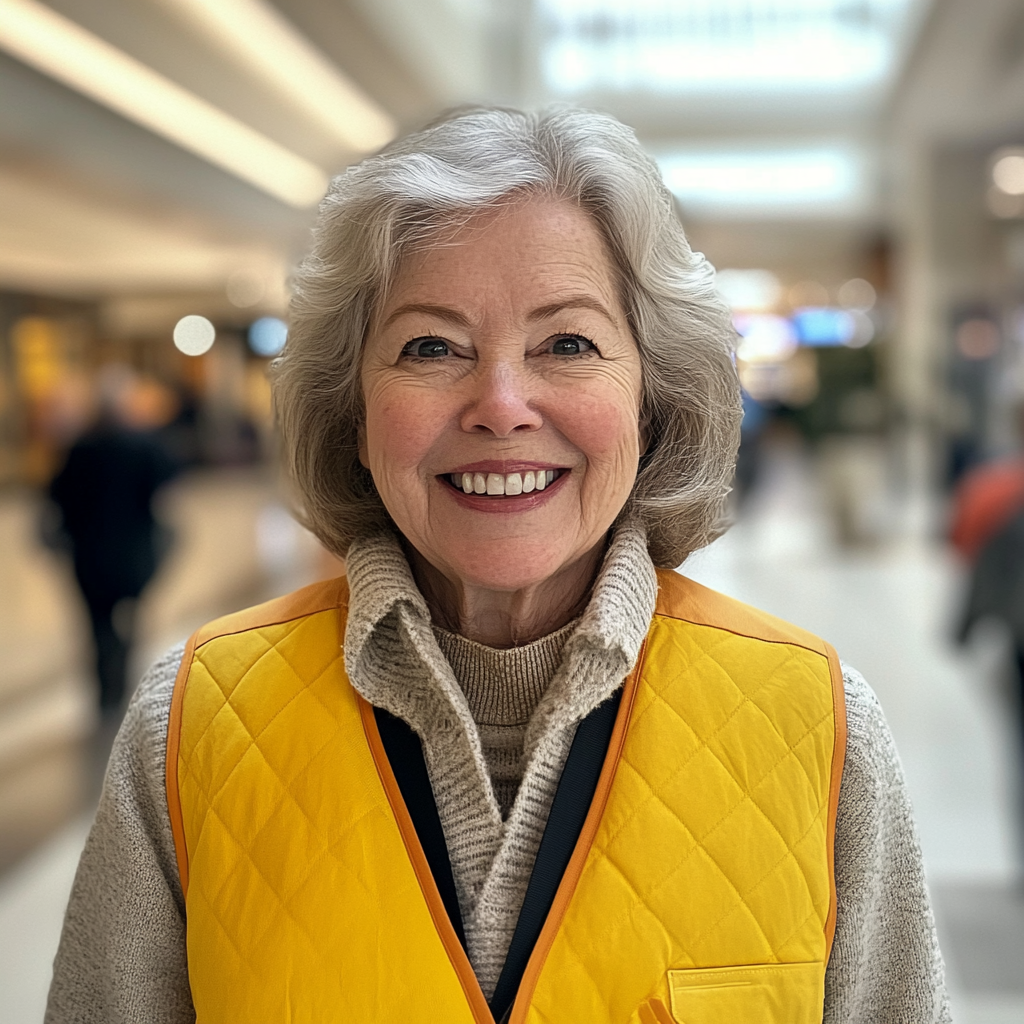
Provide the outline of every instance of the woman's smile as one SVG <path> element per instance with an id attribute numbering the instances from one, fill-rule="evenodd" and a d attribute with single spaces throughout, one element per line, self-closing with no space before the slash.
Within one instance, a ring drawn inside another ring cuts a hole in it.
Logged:
<path id="1" fill-rule="evenodd" d="M 536 199 L 484 214 L 448 245 L 408 258 L 369 333 L 362 365 L 366 420 L 361 456 L 393 521 L 424 561 L 421 572 L 437 572 L 463 590 L 522 593 L 564 571 L 578 588 L 588 585 L 605 537 L 635 482 L 640 448 L 639 421 L 641 374 L 639 354 L 621 306 L 616 275 L 600 234 L 586 214 L 563 202 Z"/>

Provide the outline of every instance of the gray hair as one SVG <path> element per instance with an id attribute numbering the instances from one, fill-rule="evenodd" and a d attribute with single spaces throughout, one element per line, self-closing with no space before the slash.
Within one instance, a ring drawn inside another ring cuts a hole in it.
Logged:
<path id="1" fill-rule="evenodd" d="M 672 568 L 719 535 L 739 437 L 739 387 L 732 359 L 734 332 L 727 308 L 715 291 L 711 264 L 691 250 L 655 163 L 642 149 L 632 131 L 610 116 L 584 110 L 557 109 L 534 113 L 484 108 L 455 111 L 336 176 L 321 206 L 313 247 L 296 273 L 287 346 L 271 371 L 287 466 L 298 489 L 306 524 L 330 550 L 343 557 L 355 537 L 393 524 L 357 452 L 364 413 L 360 374 L 363 342 L 371 319 L 406 253 L 435 245 L 476 214 L 531 194 L 571 201 L 593 218 L 607 242 L 642 365 L 641 417 L 648 440 L 631 495 L 620 515 L 644 527 L 654 564 Z"/>

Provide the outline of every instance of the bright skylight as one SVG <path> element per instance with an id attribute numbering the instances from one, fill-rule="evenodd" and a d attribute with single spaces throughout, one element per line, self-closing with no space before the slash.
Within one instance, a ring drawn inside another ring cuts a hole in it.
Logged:
<path id="1" fill-rule="evenodd" d="M 560 94 L 636 90 L 683 93 L 725 93 L 859 90 L 883 84 L 895 70 L 911 12 L 921 0 L 537 0 L 542 39 L 541 66 L 547 87 Z"/>
<path id="2" fill-rule="evenodd" d="M 660 155 L 658 162 L 667 185 L 687 211 L 712 215 L 845 215 L 861 213 L 869 194 L 864 157 L 851 146 L 823 145 L 811 148 L 747 149 L 713 149 L 687 148 Z"/>

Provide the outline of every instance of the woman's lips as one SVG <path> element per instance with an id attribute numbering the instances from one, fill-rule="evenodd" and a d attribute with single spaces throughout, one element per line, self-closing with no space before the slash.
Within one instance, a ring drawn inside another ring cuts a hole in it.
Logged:
<path id="1" fill-rule="evenodd" d="M 505 473 L 487 472 L 468 472 L 443 474 L 441 478 L 457 489 L 468 495 L 473 494 L 494 497 L 517 496 L 543 490 L 567 471 L 562 469 L 541 469 L 522 472 Z"/>

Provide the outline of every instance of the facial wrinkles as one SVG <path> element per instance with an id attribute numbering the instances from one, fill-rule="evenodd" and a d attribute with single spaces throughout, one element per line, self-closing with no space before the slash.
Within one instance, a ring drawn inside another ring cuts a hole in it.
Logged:
<path id="1" fill-rule="evenodd" d="M 639 450 L 639 358 L 618 299 L 613 269 L 604 250 L 596 251 L 593 227 L 571 207 L 538 228 L 538 217 L 512 217 L 479 229 L 464 245 L 412 258 L 400 272 L 379 331 L 370 331 L 364 365 L 368 437 L 361 449 L 389 509 L 411 544 L 453 583 L 510 590 L 563 577 L 599 543 L 632 486 Z M 504 502 L 527 482 L 517 463 L 562 467 L 570 477 L 549 500 L 522 514 L 492 516 L 455 500 L 457 482 L 444 476 L 479 461 L 503 472 L 488 498 L 485 477 L 483 501 Z M 436 360 L 405 360 L 401 350 L 410 341 L 427 335 L 445 340 L 453 354 Z M 575 333 L 594 343 L 598 351 L 575 358 L 551 352 L 551 338 Z M 554 308 L 575 296 L 585 296 L 608 310 L 610 318 L 591 308 Z M 453 309 L 454 319 L 414 307 L 387 323 L 388 312 L 404 305 Z M 530 315 L 541 309 L 551 309 L 542 319 Z"/>

